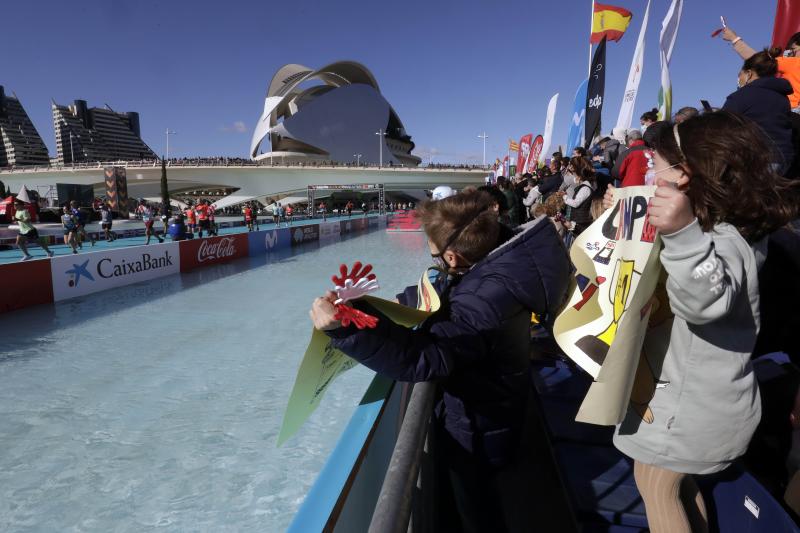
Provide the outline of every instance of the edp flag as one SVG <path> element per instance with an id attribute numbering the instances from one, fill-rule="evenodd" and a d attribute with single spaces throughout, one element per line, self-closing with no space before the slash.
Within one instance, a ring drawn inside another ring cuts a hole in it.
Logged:
<path id="1" fill-rule="evenodd" d="M 587 92 L 586 113 L 585 148 L 589 147 L 594 136 L 600 130 L 602 108 L 604 96 L 605 76 L 606 42 L 605 37 L 598 46 L 596 50 L 592 61 Z"/>

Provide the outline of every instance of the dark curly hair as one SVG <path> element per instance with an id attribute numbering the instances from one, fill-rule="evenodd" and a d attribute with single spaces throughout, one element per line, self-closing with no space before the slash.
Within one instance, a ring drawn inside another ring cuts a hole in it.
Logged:
<path id="1" fill-rule="evenodd" d="M 690 199 L 696 216 L 704 231 L 711 231 L 716 223 L 726 222 L 734 226 L 749 243 L 756 242 L 797 217 L 800 203 L 800 182 L 790 181 L 778 175 L 773 168 L 771 152 L 765 140 L 763 131 L 753 122 L 745 117 L 724 111 L 715 111 L 691 118 L 677 126 L 680 143 L 679 147 L 672 127 L 660 128 L 653 143 L 656 151 L 671 165 L 680 165 L 690 178 L 686 193 Z"/>

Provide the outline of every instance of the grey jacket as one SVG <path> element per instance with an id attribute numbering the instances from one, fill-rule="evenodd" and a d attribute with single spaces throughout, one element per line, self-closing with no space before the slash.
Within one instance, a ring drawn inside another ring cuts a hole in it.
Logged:
<path id="1" fill-rule="evenodd" d="M 661 260 L 667 274 L 666 291 L 674 318 L 663 323 L 664 335 L 649 335 L 647 339 L 661 337 L 662 342 L 645 340 L 646 361 L 654 379 L 654 391 L 649 405 L 652 422 L 648 423 L 632 408 L 616 431 L 613 442 L 619 450 L 638 461 L 683 473 L 707 474 L 723 470 L 735 459 L 744 454 L 761 416 L 760 398 L 750 359 L 760 324 L 759 307 L 758 270 L 766 256 L 765 239 L 752 248 L 733 226 L 724 223 L 716 226 L 712 232 L 704 233 L 696 221 L 672 235 L 663 235 L 664 248 L 661 253 Z"/>

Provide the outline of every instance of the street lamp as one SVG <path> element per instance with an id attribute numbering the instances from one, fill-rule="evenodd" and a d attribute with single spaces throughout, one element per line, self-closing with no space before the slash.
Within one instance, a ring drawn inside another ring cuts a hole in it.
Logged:
<path id="1" fill-rule="evenodd" d="M 166 138 L 166 156 L 165 156 L 167 163 L 169 160 L 169 136 L 171 135 L 175 135 L 176 133 L 175 131 L 171 131 L 168 127 L 165 132 Z"/>
<path id="2" fill-rule="evenodd" d="M 362 157 L 362 154 L 358 153 L 360 154 L 355 154 L 352 156 L 357 158 L 357 166 L 360 166 L 360 157 Z"/>
<path id="3" fill-rule="evenodd" d="M 477 137 L 483 140 L 483 167 L 486 167 L 486 140 L 488 136 L 485 131 L 480 135 Z"/>
<path id="4" fill-rule="evenodd" d="M 378 129 L 380 130 L 374 134 L 379 135 L 379 168 L 383 167 L 382 166 L 382 149 L 384 142 L 383 136 L 384 138 L 386 135 L 386 131 L 385 133 L 382 129 Z"/>

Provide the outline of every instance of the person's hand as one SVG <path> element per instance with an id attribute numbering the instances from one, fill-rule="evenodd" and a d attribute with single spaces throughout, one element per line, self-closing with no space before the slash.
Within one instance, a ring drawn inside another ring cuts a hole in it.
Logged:
<path id="1" fill-rule="evenodd" d="M 659 178 L 655 195 L 650 201 L 648 212 L 649 222 L 664 235 L 668 235 L 677 232 L 690 224 L 695 218 L 691 204 L 687 195 L 680 191 L 675 183 Z"/>
<path id="2" fill-rule="evenodd" d="M 722 38 L 726 41 L 731 42 L 735 39 L 737 38 L 737 34 L 729 27 L 724 27 L 722 33 Z"/>
<path id="3" fill-rule="evenodd" d="M 309 314 L 316 329 L 323 331 L 336 329 L 342 326 L 341 322 L 335 319 L 336 310 L 334 306 L 334 302 L 337 298 L 336 293 L 328 290 L 324 296 L 316 298 L 313 303 Z"/>
<path id="4" fill-rule="evenodd" d="M 615 187 L 611 185 L 608 185 L 607 189 L 604 195 L 602 203 L 604 209 L 610 209 L 614 204 L 614 195 Z"/>

